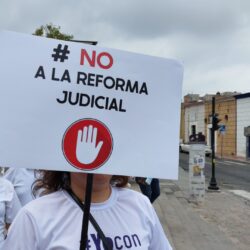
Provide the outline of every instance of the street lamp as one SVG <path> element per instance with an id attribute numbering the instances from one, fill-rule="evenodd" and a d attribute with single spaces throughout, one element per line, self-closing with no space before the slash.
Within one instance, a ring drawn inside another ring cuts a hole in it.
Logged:
<path id="1" fill-rule="evenodd" d="M 211 155 L 212 161 L 212 174 L 208 188 L 208 189 L 213 190 L 219 190 L 219 186 L 218 188 L 217 183 L 215 176 L 215 150 L 214 146 L 215 138 L 215 131 L 218 130 L 219 126 L 218 124 L 220 121 L 220 119 L 218 119 L 218 114 L 215 113 L 215 97 L 212 97 L 212 126 L 211 141 L 211 145 L 212 157 Z"/>

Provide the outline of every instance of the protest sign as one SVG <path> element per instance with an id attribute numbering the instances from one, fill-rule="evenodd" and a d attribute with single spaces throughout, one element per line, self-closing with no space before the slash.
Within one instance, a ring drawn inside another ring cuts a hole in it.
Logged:
<path id="1" fill-rule="evenodd" d="M 0 131 L 0 165 L 8 167 L 46 169 L 66 171 L 77 171 L 135 176 L 146 176 L 173 179 L 177 179 L 178 167 L 178 152 L 181 88 L 183 73 L 183 68 L 181 64 L 174 60 L 137 54 L 118 50 L 65 41 L 56 40 L 11 32 L 0 32 L 0 112 L 1 116 Z"/>

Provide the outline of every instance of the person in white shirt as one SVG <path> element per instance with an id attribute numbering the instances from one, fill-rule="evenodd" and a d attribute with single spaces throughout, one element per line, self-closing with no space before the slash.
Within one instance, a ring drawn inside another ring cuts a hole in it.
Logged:
<path id="1" fill-rule="evenodd" d="M 23 206 L 29 202 L 35 198 L 32 194 L 32 186 L 35 181 L 35 176 L 34 171 L 33 169 L 19 168 L 10 168 L 4 173 L 4 178 L 8 180 L 13 184 L 14 188 L 22 206 Z"/>
<path id="2" fill-rule="evenodd" d="M 6 231 L 16 215 L 21 208 L 21 206 L 13 187 L 11 183 L 0 176 L 0 249 L 2 249 L 3 242 L 5 237 Z"/>
<path id="3" fill-rule="evenodd" d="M 82 226 L 82 221 L 83 213 L 81 209 L 72 197 L 71 192 L 82 202 L 84 201 L 87 175 L 84 173 L 74 173 L 50 171 L 44 171 L 41 179 L 37 180 L 35 189 L 43 188 L 43 191 L 46 195 L 36 199 L 23 207 L 11 226 L 4 244 L 3 250 L 25 250 L 54 249 L 75 250 L 79 249 Z M 87 244 L 86 249 L 94 249 L 98 250 L 107 249 L 165 250 L 172 250 L 155 211 L 147 197 L 136 191 L 124 187 L 127 185 L 128 177 L 94 174 L 90 212 L 102 230 L 108 243 L 110 248 L 104 248 L 100 235 L 95 229 L 93 224 L 89 223 Z"/>

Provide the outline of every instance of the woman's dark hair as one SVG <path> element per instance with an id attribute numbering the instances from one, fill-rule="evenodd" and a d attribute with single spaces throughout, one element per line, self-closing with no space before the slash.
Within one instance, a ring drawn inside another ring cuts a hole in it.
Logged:
<path id="1" fill-rule="evenodd" d="M 34 183 L 32 189 L 34 197 L 38 193 L 42 195 L 52 193 L 59 190 L 66 189 L 64 190 L 70 189 L 70 172 L 57 171 L 41 170 L 37 170 L 35 174 L 37 179 Z M 111 185 L 118 187 L 124 187 L 127 185 L 128 181 L 128 176 L 123 176 L 113 175 L 111 179 Z"/>

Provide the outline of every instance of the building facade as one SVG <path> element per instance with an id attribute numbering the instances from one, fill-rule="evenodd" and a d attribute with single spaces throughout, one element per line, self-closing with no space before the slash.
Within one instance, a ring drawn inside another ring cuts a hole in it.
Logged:
<path id="1" fill-rule="evenodd" d="M 236 100 L 237 112 L 236 110 L 237 116 L 237 141 L 236 139 L 237 147 L 237 156 L 243 157 L 249 159 L 250 159 L 250 93 L 244 93 L 246 94 L 235 95 Z"/>
<path id="2" fill-rule="evenodd" d="M 234 95 L 232 94 L 225 95 L 221 94 L 217 94 L 215 97 L 215 113 L 217 113 L 220 120 L 219 125 L 224 127 L 226 129 L 220 130 L 220 129 L 215 131 L 215 151 L 217 156 L 222 158 L 225 156 L 236 156 L 236 101 Z M 212 107 L 212 101 L 205 101 L 205 114 L 206 132 L 207 144 L 211 146 L 211 133 L 212 125 L 211 121 Z"/>
<path id="3" fill-rule="evenodd" d="M 191 96 L 184 97 L 183 112 L 185 126 L 184 133 L 184 142 L 188 143 L 191 134 L 196 133 L 194 134 L 202 133 L 205 137 L 205 141 L 207 145 L 211 146 L 211 136 L 212 122 L 211 118 L 212 112 L 212 97 L 215 96 L 215 113 L 217 113 L 220 120 L 221 120 L 219 124 L 223 125 L 219 130 L 215 131 L 215 150 L 217 157 L 235 156 L 237 154 L 236 149 L 236 104 L 235 93 L 218 93 L 215 95 L 206 95 L 203 97 L 197 98 L 197 95 L 194 95 L 196 100 L 192 100 Z M 249 140 L 249 146 L 250 144 L 250 139 Z"/>
<path id="4" fill-rule="evenodd" d="M 199 133 L 204 135 L 205 130 L 204 123 L 204 113 L 205 115 L 204 108 L 204 102 L 202 101 L 198 101 L 200 102 L 186 103 L 185 106 L 185 136 L 184 140 L 186 143 L 190 141 L 190 136 L 195 134 L 199 134 Z"/>

